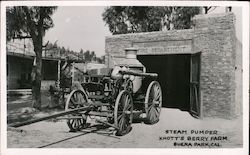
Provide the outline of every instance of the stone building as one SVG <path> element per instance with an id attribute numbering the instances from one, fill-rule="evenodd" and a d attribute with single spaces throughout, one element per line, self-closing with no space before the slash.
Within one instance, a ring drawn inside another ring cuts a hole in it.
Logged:
<path id="1" fill-rule="evenodd" d="M 163 107 L 176 108 L 181 110 L 188 111 L 194 116 L 199 118 L 208 117 L 217 117 L 231 119 L 241 115 L 242 107 L 242 66 L 241 62 L 242 56 L 241 45 L 238 41 L 235 34 L 235 18 L 234 13 L 230 13 L 217 14 L 199 15 L 195 16 L 193 20 L 195 25 L 193 29 L 165 31 L 161 32 L 137 33 L 132 34 L 116 35 L 106 37 L 106 62 L 109 67 L 119 64 L 125 56 L 124 48 L 133 47 L 138 49 L 137 59 L 146 67 L 147 72 L 155 72 L 159 74 L 158 79 L 161 85 L 163 92 Z"/>

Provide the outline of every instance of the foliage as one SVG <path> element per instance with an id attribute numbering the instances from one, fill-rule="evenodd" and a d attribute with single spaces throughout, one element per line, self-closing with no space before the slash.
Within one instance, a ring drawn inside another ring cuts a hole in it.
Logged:
<path id="1" fill-rule="evenodd" d="M 105 57 L 104 56 L 98 57 L 96 55 L 94 51 L 90 52 L 88 49 L 87 51 L 83 53 L 83 54 L 85 61 L 86 62 L 90 62 L 94 61 L 98 63 L 104 63 L 105 61 Z"/>
<path id="2" fill-rule="evenodd" d="M 54 26 L 51 16 L 53 14 L 57 7 L 44 7 L 24 6 L 16 6 L 14 7 L 7 7 L 6 17 L 7 23 L 6 22 L 7 28 L 7 39 L 9 40 L 13 38 L 31 37 L 34 35 L 38 36 L 41 32 L 42 37 L 43 35 L 44 37 L 45 31 Z"/>
<path id="3" fill-rule="evenodd" d="M 193 16 L 194 16 L 200 13 L 200 8 L 198 7 L 173 7 L 175 8 L 171 8 L 173 9 L 175 13 L 174 12 L 172 21 L 174 26 L 174 29 L 187 29 L 191 28 L 193 23 L 192 22 L 191 20 Z"/>
<path id="4" fill-rule="evenodd" d="M 80 52 L 78 52 L 71 50 L 68 47 L 66 50 L 66 48 L 62 46 L 58 46 L 56 42 L 54 44 L 50 43 L 47 45 L 45 50 L 48 55 L 52 55 L 53 54 L 57 56 L 69 56 L 67 55 L 72 54 L 79 58 L 80 60 L 84 60 L 86 62 L 92 62 L 94 61 L 98 63 L 105 63 L 105 56 L 97 57 L 95 51 L 91 51 L 91 52 L 88 50 L 84 51 L 83 49 L 80 49 Z"/>
<path id="5" fill-rule="evenodd" d="M 121 34 L 139 32 L 145 32 L 158 31 L 166 29 L 166 30 L 177 29 L 187 29 L 192 27 L 192 22 L 191 20 L 193 16 L 200 13 L 200 7 L 168 7 L 158 6 L 153 7 L 149 6 L 150 7 L 138 6 L 111 6 L 106 8 L 102 15 L 104 20 L 109 27 L 109 30 L 114 34 Z"/>

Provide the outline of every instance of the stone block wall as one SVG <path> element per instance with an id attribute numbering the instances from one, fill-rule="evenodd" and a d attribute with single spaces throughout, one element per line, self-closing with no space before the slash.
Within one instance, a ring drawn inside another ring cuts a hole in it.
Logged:
<path id="1" fill-rule="evenodd" d="M 236 116 L 239 116 L 243 114 L 242 107 L 243 109 L 243 97 L 242 93 L 243 93 L 242 89 L 243 83 L 243 79 L 242 71 L 243 73 L 242 62 L 242 44 L 237 38 L 236 45 L 236 59 L 235 76 L 236 86 L 235 91 L 236 89 L 235 99 L 235 103 L 234 107 Z"/>
<path id="2" fill-rule="evenodd" d="M 212 117 L 231 118 L 236 115 L 235 109 L 236 81 L 235 77 L 236 53 L 236 45 L 235 26 L 234 28 L 235 20 L 235 16 L 231 13 L 226 14 L 204 15 L 195 16 L 194 21 L 195 25 L 193 41 L 193 48 L 194 52 L 201 52 L 201 69 L 200 82 L 202 98 L 202 112 L 204 117 Z"/>
<path id="3" fill-rule="evenodd" d="M 139 48 L 138 54 L 141 55 L 185 54 L 189 54 L 201 52 L 201 70 L 200 77 L 201 99 L 201 107 L 202 117 L 217 117 L 230 119 L 238 115 L 242 110 L 242 94 L 241 90 L 242 80 L 242 66 L 241 61 L 242 53 L 241 49 L 236 47 L 235 21 L 235 17 L 233 13 L 226 13 L 222 14 L 202 15 L 196 16 L 193 20 L 195 24 L 194 29 L 182 30 L 177 30 L 162 32 L 140 33 L 109 36 L 111 37 L 106 37 L 106 44 L 105 48 L 106 52 L 106 61 L 111 68 L 114 64 L 113 61 L 121 61 L 125 55 L 124 48 L 133 46 Z"/>
<path id="4" fill-rule="evenodd" d="M 192 38 L 193 34 L 194 34 L 192 29 L 188 30 L 179 30 L 159 32 L 138 33 L 119 35 L 117 35 L 106 37 L 105 44 L 105 48 L 106 56 L 105 61 L 108 66 L 111 67 L 114 65 L 114 61 L 120 62 L 123 59 L 120 59 L 125 57 L 125 53 L 124 49 L 133 46 L 133 47 L 137 47 L 139 49 L 138 54 L 139 55 L 150 55 L 173 54 L 184 54 L 191 53 L 192 51 Z"/>

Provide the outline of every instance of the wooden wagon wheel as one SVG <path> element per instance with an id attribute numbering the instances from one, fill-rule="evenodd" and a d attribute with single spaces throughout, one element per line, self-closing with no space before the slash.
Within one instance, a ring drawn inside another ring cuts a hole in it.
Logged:
<path id="1" fill-rule="evenodd" d="M 147 89 L 145 101 L 145 103 L 146 119 L 145 123 L 152 124 L 158 123 L 160 114 L 162 103 L 162 93 L 160 85 L 157 81 L 152 81 L 148 87 Z"/>
<path id="2" fill-rule="evenodd" d="M 132 128 L 131 126 L 133 118 L 133 102 L 132 97 L 128 91 L 123 90 L 123 91 L 120 92 L 117 98 L 115 103 L 114 116 L 114 124 L 117 128 L 118 127 L 116 134 L 118 136 L 122 136 L 130 132 Z"/>
<path id="3" fill-rule="evenodd" d="M 81 107 L 85 107 L 89 105 L 86 93 L 84 91 L 77 89 L 79 90 L 73 90 L 69 95 L 67 99 L 65 107 L 65 111 L 72 109 L 80 108 Z M 71 132 L 73 132 L 81 130 L 84 126 L 87 120 L 87 116 L 85 114 L 79 113 L 72 113 L 74 114 L 69 114 L 68 117 L 67 124 L 70 129 Z"/>

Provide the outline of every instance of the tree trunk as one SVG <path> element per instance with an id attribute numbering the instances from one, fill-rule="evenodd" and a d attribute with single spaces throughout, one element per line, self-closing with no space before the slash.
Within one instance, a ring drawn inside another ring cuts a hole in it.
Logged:
<path id="1" fill-rule="evenodd" d="M 35 73 L 35 81 L 33 82 L 32 89 L 33 103 L 33 107 L 38 110 L 41 110 L 41 84 L 42 76 L 41 78 L 42 64 L 42 44 L 40 43 L 34 46 L 37 46 L 34 48 L 36 56 L 36 60 Z"/>

